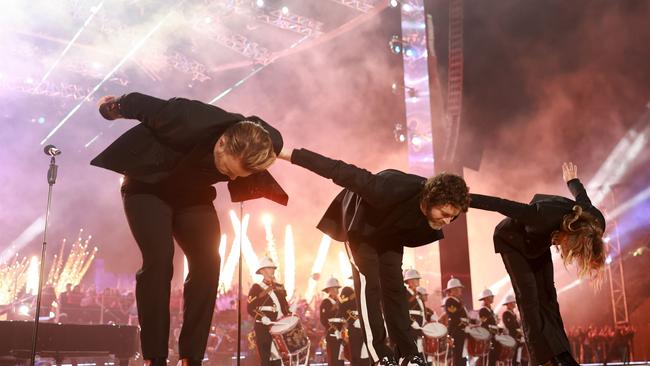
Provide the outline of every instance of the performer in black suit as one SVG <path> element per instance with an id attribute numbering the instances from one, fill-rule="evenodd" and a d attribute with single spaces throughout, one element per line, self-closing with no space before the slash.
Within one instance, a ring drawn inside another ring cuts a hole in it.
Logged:
<path id="1" fill-rule="evenodd" d="M 602 275 L 606 257 L 606 252 L 602 239 L 605 228 L 605 221 L 601 212 L 593 206 L 581 182 L 577 177 L 577 166 L 567 162 L 563 166 L 563 176 L 576 201 L 559 196 L 535 195 L 530 204 L 526 204 L 488 196 L 473 194 L 471 204 L 475 208 L 500 212 L 508 217 L 497 225 L 494 235 L 495 251 L 501 255 L 514 289 L 531 358 L 538 364 L 551 363 L 559 365 L 577 365 L 571 354 L 571 348 L 565 332 L 557 300 L 550 247 L 555 244 L 565 264 L 575 263 L 580 277 L 590 277 L 598 282 Z"/>
<path id="2" fill-rule="evenodd" d="M 345 242 L 353 265 L 354 283 L 359 299 L 360 316 L 365 339 L 372 362 L 377 362 L 381 365 L 397 365 L 395 354 L 403 359 L 403 364 L 424 365 L 424 361 L 418 352 L 415 340 L 411 332 L 407 298 L 401 270 L 404 245 L 412 247 L 426 245 L 442 238 L 442 228 L 467 209 L 469 197 L 467 186 L 462 178 L 455 175 L 443 173 L 429 179 L 395 170 L 387 170 L 376 174 L 341 161 L 333 160 L 305 149 L 284 149 L 280 157 L 326 178 L 345 188 L 333 201 L 317 228 L 336 240 Z M 384 319 L 390 337 L 397 347 L 395 352 L 387 346 Z"/>
<path id="3" fill-rule="evenodd" d="M 262 282 L 253 284 L 249 290 L 247 311 L 254 319 L 255 340 L 260 360 L 260 365 L 267 366 L 278 366 L 282 365 L 281 356 L 272 341 L 272 337 L 270 333 L 270 329 L 273 322 L 285 316 L 290 315 L 290 309 L 286 298 L 287 294 L 283 285 L 275 282 L 274 274 L 277 267 L 270 258 L 265 257 L 260 260 L 260 265 L 256 273 L 264 276 Z"/>
<path id="4" fill-rule="evenodd" d="M 143 264 L 136 277 L 136 292 L 143 356 L 147 364 L 165 365 L 168 353 L 170 288 L 175 238 L 188 259 L 189 273 L 185 281 L 183 323 L 179 341 L 179 352 L 184 364 L 198 365 L 203 358 L 207 340 L 217 291 L 220 261 L 218 251 L 220 231 L 218 218 L 212 202 L 217 194 L 212 184 L 231 180 L 229 187 L 233 200 L 238 201 L 265 196 L 285 205 L 288 198 L 266 170 L 274 161 L 282 146 L 281 133 L 257 117 L 244 117 L 201 102 L 179 98 L 164 100 L 138 93 L 130 93 L 118 98 L 111 96 L 102 98 L 99 109 L 102 116 L 110 120 L 121 118 L 136 119 L 141 122 L 122 135 L 92 161 L 92 165 L 112 170 L 124 175 L 122 194 L 127 221 L 142 254 Z"/>

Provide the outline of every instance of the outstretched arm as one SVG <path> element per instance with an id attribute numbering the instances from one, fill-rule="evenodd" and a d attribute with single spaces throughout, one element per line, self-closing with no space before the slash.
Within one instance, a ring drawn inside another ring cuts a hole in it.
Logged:
<path id="1" fill-rule="evenodd" d="M 386 207 L 402 201 L 408 194 L 412 194 L 412 188 L 397 184 L 386 177 L 372 173 L 365 169 L 360 168 L 354 165 L 346 163 L 340 160 L 335 160 L 305 149 L 295 149 L 285 146 L 278 157 L 307 169 L 325 178 L 331 179 L 335 183 L 361 196 L 366 202 L 375 207 Z"/>
<path id="2" fill-rule="evenodd" d="M 174 98 L 166 100 L 135 92 L 118 97 L 112 96 L 101 97 L 99 109 L 101 115 L 108 120 L 112 120 L 120 118 L 136 119 L 154 131 L 158 137 L 171 143 L 182 143 L 192 139 L 203 137 L 207 129 L 214 127 L 215 123 L 237 121 L 245 119 L 242 115 L 230 113 L 220 108 L 199 101 L 182 98 Z"/>
<path id="3" fill-rule="evenodd" d="M 506 216 L 520 221 L 527 224 L 531 224 L 540 219 L 542 215 L 537 205 L 531 205 L 491 196 L 476 194 L 470 194 L 471 200 L 470 207 L 480 209 L 499 212 Z M 574 196 L 577 202 L 588 206 L 592 205 L 582 184 L 577 177 L 577 166 L 570 162 L 562 164 L 563 177 L 571 192 Z"/>

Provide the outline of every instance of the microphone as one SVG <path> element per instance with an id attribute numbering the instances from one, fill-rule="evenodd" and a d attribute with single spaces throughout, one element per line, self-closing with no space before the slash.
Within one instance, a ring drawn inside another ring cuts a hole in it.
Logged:
<path id="1" fill-rule="evenodd" d="M 52 146 L 51 144 L 44 147 L 44 153 L 49 156 L 55 156 L 61 154 L 61 150 L 60 150 L 53 145 Z"/>

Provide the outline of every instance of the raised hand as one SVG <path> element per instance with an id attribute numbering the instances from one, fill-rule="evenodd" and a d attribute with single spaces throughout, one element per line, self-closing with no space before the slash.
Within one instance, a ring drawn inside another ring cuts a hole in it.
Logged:
<path id="1" fill-rule="evenodd" d="M 575 165 L 571 162 L 564 162 L 562 166 L 563 175 L 563 179 L 567 182 L 578 177 L 577 172 L 577 165 Z"/>

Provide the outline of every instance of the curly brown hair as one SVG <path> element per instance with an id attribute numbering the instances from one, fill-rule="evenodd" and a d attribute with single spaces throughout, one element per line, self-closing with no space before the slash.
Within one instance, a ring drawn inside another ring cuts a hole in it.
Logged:
<path id="1" fill-rule="evenodd" d="M 453 174 L 443 172 L 427 179 L 422 192 L 420 200 L 420 204 L 423 209 L 428 212 L 435 206 L 439 206 L 449 204 L 460 209 L 463 212 L 467 212 L 470 201 L 469 190 L 464 179 L 460 176 Z"/>

